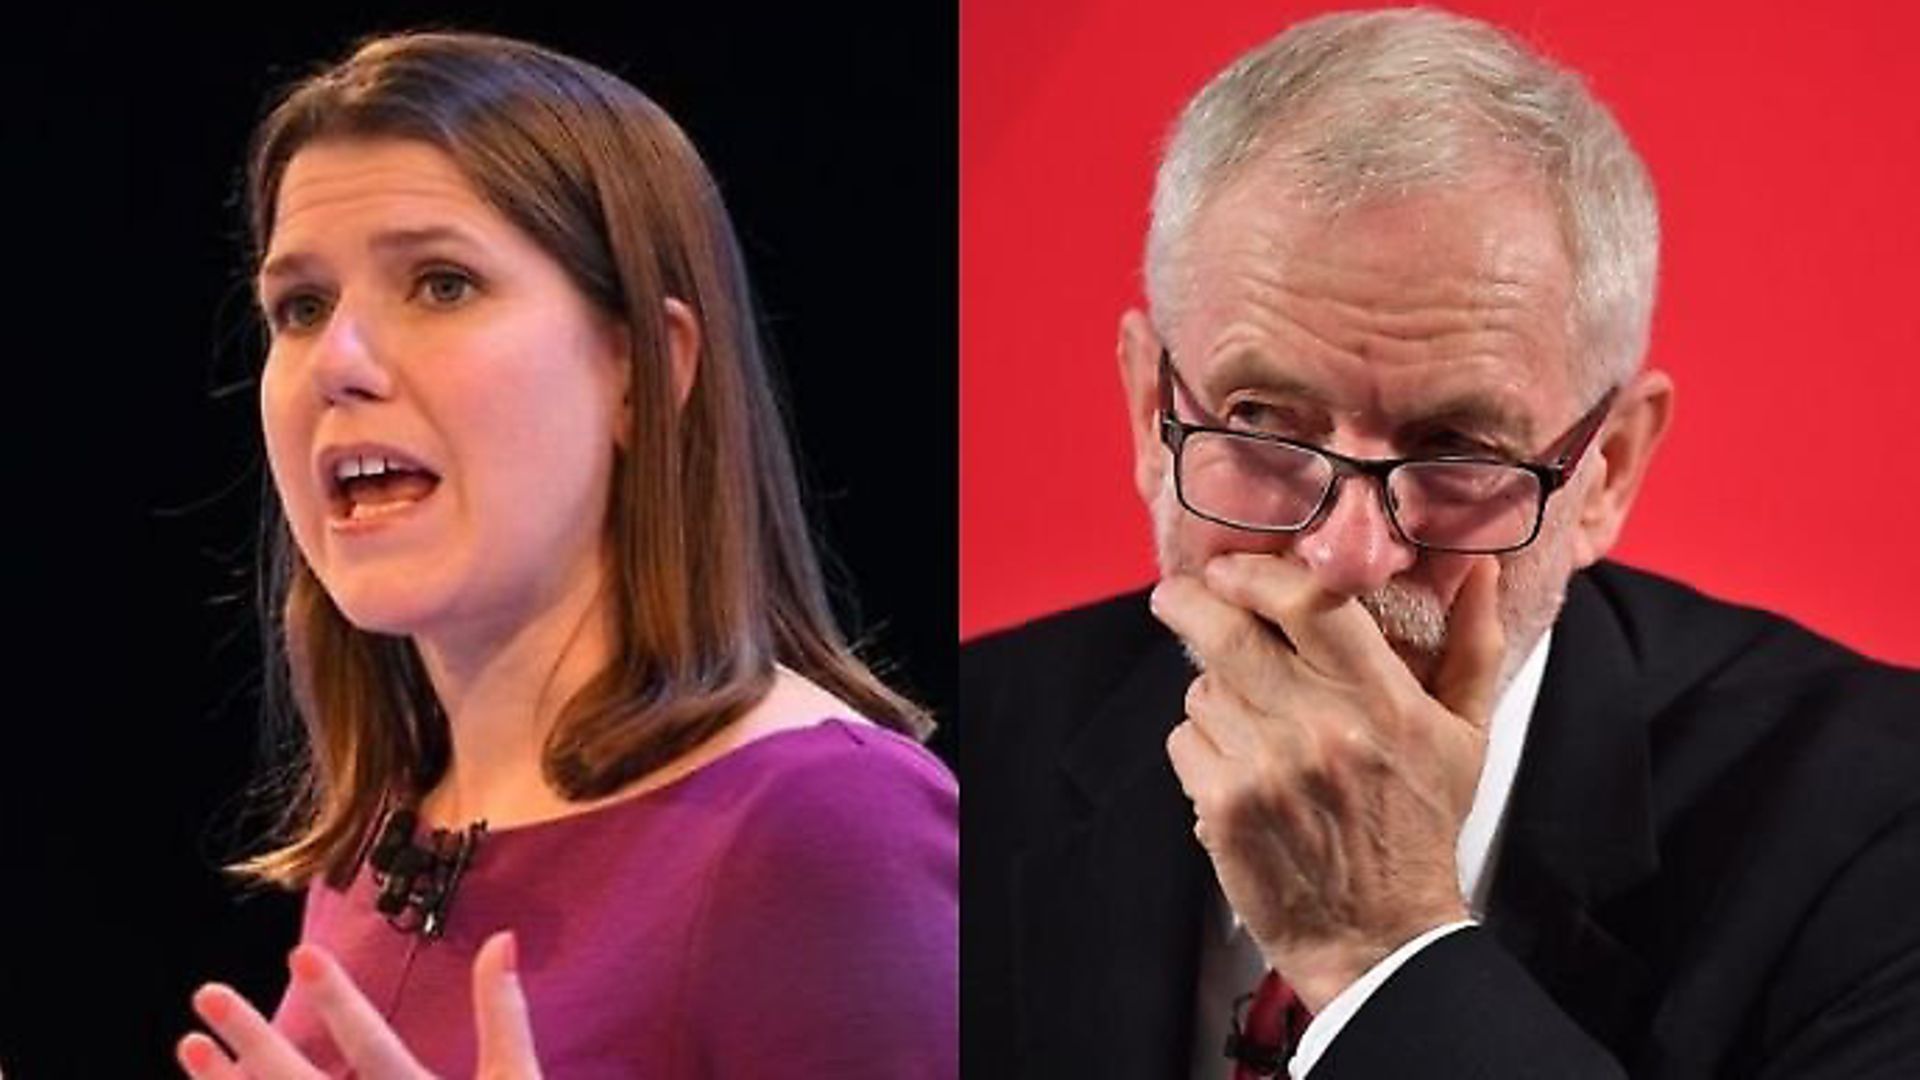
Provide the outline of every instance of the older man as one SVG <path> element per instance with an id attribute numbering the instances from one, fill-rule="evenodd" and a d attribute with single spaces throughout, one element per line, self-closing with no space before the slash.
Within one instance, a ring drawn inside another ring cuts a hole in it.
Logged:
<path id="1" fill-rule="evenodd" d="M 1160 168 L 1146 262 L 1149 310 L 1123 316 L 1118 353 L 1135 447 L 1135 481 L 1155 521 L 1164 580 L 1155 588 L 982 640 L 964 652 L 966 1070 L 980 1076 L 1699 1076 L 1920 1076 L 1920 676 L 1871 664 L 1786 622 L 1605 562 L 1672 411 L 1669 378 L 1643 369 L 1657 262 L 1657 214 L 1645 170 L 1608 113 L 1578 82 L 1490 27 L 1418 10 L 1325 17 L 1296 27 L 1220 73 L 1186 109 Z"/>

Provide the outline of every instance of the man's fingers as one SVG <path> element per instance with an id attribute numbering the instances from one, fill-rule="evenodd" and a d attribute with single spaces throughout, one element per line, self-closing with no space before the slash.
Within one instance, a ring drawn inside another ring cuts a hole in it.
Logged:
<path id="1" fill-rule="evenodd" d="M 362 1076 L 383 1078 L 425 1076 L 425 1070 L 417 1063 L 385 1021 L 332 956 L 318 947 L 302 944 L 289 955 L 289 967 L 297 989 L 306 994 L 347 1062 Z"/>
<path id="2" fill-rule="evenodd" d="M 1186 718 L 1200 730 L 1220 753 L 1226 756 L 1246 758 L 1259 753 L 1269 733 L 1261 720 L 1251 715 L 1240 696 L 1215 675 L 1203 673 L 1189 684 L 1184 703 Z"/>
<path id="3" fill-rule="evenodd" d="M 1218 675 L 1253 701 L 1273 695 L 1293 675 L 1292 665 L 1298 662 L 1284 640 L 1250 611 L 1214 594 L 1207 586 L 1191 576 L 1177 575 L 1162 580 L 1150 596 L 1151 612 L 1183 640 L 1207 672 Z"/>
<path id="4" fill-rule="evenodd" d="M 1327 592 L 1315 583 L 1308 569 L 1271 555 L 1236 553 L 1210 559 L 1205 570 L 1206 585 L 1222 599 L 1253 612 L 1280 629 L 1304 661 L 1322 674 L 1348 682 L 1385 687 L 1395 680 L 1412 678 L 1373 620 L 1352 598 Z"/>
<path id="5" fill-rule="evenodd" d="M 1176 726 L 1167 737 L 1166 746 L 1170 761 L 1185 794 L 1197 804 L 1211 787 L 1218 771 L 1224 764 L 1224 757 L 1219 749 L 1193 721 L 1185 721 Z"/>
<path id="6" fill-rule="evenodd" d="M 230 1049 L 242 1075 L 263 1080 L 316 1080 L 322 1076 L 266 1019 L 235 991 L 221 984 L 207 984 L 194 993 L 191 1000 L 194 1011 Z M 224 1075 L 216 1071 L 205 1075 L 217 1077 Z"/>
<path id="7" fill-rule="evenodd" d="M 476 955 L 472 975 L 473 1008 L 478 1032 L 478 1076 L 485 1077 L 537 1078 L 540 1074 L 527 1005 L 518 975 L 517 943 L 511 931 L 502 931 L 489 937 Z"/>
<path id="8" fill-rule="evenodd" d="M 1482 729 L 1491 719 L 1506 642 L 1498 608 L 1499 561 L 1489 555 L 1477 560 L 1457 593 L 1449 615 L 1445 647 L 1433 674 L 1432 696 L 1453 713 Z"/>

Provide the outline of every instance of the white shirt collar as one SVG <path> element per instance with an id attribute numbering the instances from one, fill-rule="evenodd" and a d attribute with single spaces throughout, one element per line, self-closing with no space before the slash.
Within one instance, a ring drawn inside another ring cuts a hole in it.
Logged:
<path id="1" fill-rule="evenodd" d="M 1474 917 L 1483 917 L 1492 876 L 1490 872 L 1504 828 L 1505 816 L 1525 740 L 1543 681 L 1552 632 L 1551 628 L 1541 634 L 1498 700 L 1490 722 L 1486 754 L 1472 807 L 1462 826 L 1456 850 L 1460 887 Z"/>

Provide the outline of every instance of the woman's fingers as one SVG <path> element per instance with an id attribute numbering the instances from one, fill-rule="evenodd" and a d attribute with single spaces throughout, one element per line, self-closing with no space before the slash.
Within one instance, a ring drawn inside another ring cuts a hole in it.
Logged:
<path id="1" fill-rule="evenodd" d="M 195 1053 L 209 1068 L 217 1070 L 223 1062 L 234 1072 L 189 1073 L 197 1077 L 204 1075 L 214 1077 L 243 1076 L 263 1080 L 316 1080 L 322 1076 L 266 1019 L 235 991 L 221 984 L 207 984 L 192 995 L 192 1008 L 231 1051 L 231 1055 L 207 1058 Z M 186 1065 L 185 1053 L 199 1045 L 190 1035 L 181 1045 L 182 1064 Z"/>
<path id="2" fill-rule="evenodd" d="M 319 1015 L 345 1059 L 364 1080 L 423 1077 L 428 1075 L 332 956 L 318 947 L 303 944 L 295 948 L 288 959 L 293 979 Z M 251 1070 L 251 1062 L 242 1060 Z"/>
<path id="3" fill-rule="evenodd" d="M 187 1075 L 195 1080 L 247 1080 L 246 1076 L 214 1039 L 204 1033 L 194 1032 L 184 1037 L 176 1046 L 176 1060 Z"/>
<path id="4" fill-rule="evenodd" d="M 176 1047 L 176 1058 L 193 1080 L 316 1080 L 322 1075 L 253 1008 L 229 988 L 212 983 L 194 994 L 193 1007 L 232 1052 L 201 1033 L 188 1034 Z M 292 978 L 327 1028 L 345 1059 L 364 1080 L 402 1080 L 429 1076 L 339 965 L 324 949 L 302 944 L 288 957 Z M 474 960 L 472 991 L 478 1042 L 477 1076 L 533 1080 L 540 1076 L 528 1010 L 517 972 L 517 944 L 509 931 L 488 938 Z"/>
<path id="5" fill-rule="evenodd" d="M 478 1041 L 477 1068 L 479 1077 L 524 1080 L 540 1077 L 528 1011 L 517 970 L 517 943 L 511 931 L 502 931 L 491 936 L 478 951 L 473 967 L 472 994 Z"/>

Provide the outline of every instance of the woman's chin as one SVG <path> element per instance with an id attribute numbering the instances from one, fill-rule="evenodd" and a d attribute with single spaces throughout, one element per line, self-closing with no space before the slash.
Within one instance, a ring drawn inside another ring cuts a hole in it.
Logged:
<path id="1" fill-rule="evenodd" d="M 437 590 L 426 588 L 422 582 L 401 583 L 386 581 L 344 581 L 337 584 L 328 583 L 327 592 L 343 616 L 356 628 L 366 632 L 394 636 L 415 636 L 434 624 L 448 605 L 445 597 Z"/>

